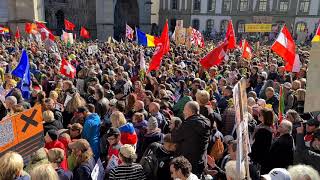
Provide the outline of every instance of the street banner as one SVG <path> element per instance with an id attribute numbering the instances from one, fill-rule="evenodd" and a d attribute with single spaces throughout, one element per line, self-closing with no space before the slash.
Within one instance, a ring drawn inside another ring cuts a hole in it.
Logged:
<path id="1" fill-rule="evenodd" d="M 175 32 L 176 33 L 175 36 L 175 43 L 178 45 L 184 45 L 186 40 L 186 28 L 176 27 Z"/>
<path id="2" fill-rule="evenodd" d="M 272 30 L 272 24 L 245 24 L 245 32 L 271 32 Z"/>

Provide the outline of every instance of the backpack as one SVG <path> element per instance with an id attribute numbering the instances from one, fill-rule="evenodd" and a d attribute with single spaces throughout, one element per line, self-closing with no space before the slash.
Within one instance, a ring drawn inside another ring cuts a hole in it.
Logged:
<path id="1" fill-rule="evenodd" d="M 152 143 L 147 150 L 145 156 L 144 155 L 140 161 L 141 166 L 143 167 L 145 174 L 148 180 L 156 180 L 157 178 L 158 169 L 163 166 L 163 162 L 170 160 L 170 157 L 167 157 L 159 158 L 155 155 L 157 154 L 156 152 L 161 146 L 161 144 L 157 143 Z"/>

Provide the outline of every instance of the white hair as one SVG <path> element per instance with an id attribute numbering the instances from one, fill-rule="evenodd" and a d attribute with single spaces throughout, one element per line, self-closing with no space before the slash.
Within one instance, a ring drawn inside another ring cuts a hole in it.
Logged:
<path id="1" fill-rule="evenodd" d="M 227 162 L 225 166 L 225 170 L 227 178 L 236 179 L 240 176 L 239 175 L 237 172 L 236 166 L 236 162 L 235 160 L 231 160 Z M 244 179 L 245 177 L 245 167 L 243 163 L 241 163 L 241 166 L 240 179 Z"/>
<path id="2" fill-rule="evenodd" d="M 314 169 L 310 166 L 309 165 L 305 165 L 299 164 L 300 165 L 290 166 L 288 169 L 288 171 L 292 179 L 293 180 L 319 180 L 320 178 L 319 173 Z"/>
<path id="3" fill-rule="evenodd" d="M 8 101 L 10 101 L 14 104 L 12 105 L 17 105 L 17 98 L 14 96 L 9 96 L 5 99 Z"/>
<path id="4" fill-rule="evenodd" d="M 284 120 L 280 123 L 284 125 L 284 128 L 286 128 L 288 133 L 291 134 L 292 132 L 292 127 L 293 129 L 292 124 L 291 122 L 287 120 Z"/>

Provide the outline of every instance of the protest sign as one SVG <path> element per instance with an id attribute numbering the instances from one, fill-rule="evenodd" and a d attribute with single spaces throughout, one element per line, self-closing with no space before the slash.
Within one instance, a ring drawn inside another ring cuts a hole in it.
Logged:
<path id="1" fill-rule="evenodd" d="M 245 32 L 271 32 L 272 30 L 272 24 L 245 24 Z"/>
<path id="2" fill-rule="evenodd" d="M 88 53 L 89 55 L 96 54 L 98 51 L 98 46 L 96 45 L 92 45 L 88 46 Z"/>

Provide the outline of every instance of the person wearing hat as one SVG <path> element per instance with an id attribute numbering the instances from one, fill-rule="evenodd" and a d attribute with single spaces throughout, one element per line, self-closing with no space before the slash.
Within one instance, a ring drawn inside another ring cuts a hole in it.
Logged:
<path id="1" fill-rule="evenodd" d="M 104 169 L 100 160 L 96 162 L 94 158 L 94 155 L 90 146 L 89 142 L 85 139 L 79 139 L 74 142 L 70 143 L 68 147 L 72 150 L 72 154 L 75 158 L 75 163 L 76 165 L 73 171 L 74 178 L 72 179 L 83 180 L 89 180 L 91 179 L 91 175 L 93 170 L 96 165 L 99 167 L 98 179 L 103 179 L 105 175 L 104 173 Z"/>
<path id="2" fill-rule="evenodd" d="M 310 147 L 310 144 L 313 139 L 314 139 L 313 134 L 316 129 L 319 128 L 319 121 L 317 119 L 313 118 L 309 119 L 306 123 L 306 135 L 304 136 L 304 140 L 307 147 Z"/>
<path id="3" fill-rule="evenodd" d="M 292 180 L 290 175 L 288 171 L 286 169 L 282 168 L 276 168 L 274 169 L 273 169 L 267 174 L 262 175 L 261 178 L 263 180 Z"/>
<path id="4" fill-rule="evenodd" d="M 73 179 L 73 175 L 71 171 L 67 170 L 63 170 L 60 166 L 61 163 L 64 159 L 65 155 L 63 150 L 59 148 L 52 148 L 54 149 L 50 149 L 47 154 L 48 154 L 48 159 L 51 163 L 51 164 L 56 171 L 60 179 L 61 180 L 71 180 Z"/>
<path id="5" fill-rule="evenodd" d="M 58 140 L 59 135 L 57 131 L 55 130 L 48 130 L 48 131 L 45 136 L 45 148 L 49 150 L 54 148 L 58 148 L 62 149 L 65 153 L 66 156 L 67 153 L 67 150 L 63 143 L 62 142 Z M 61 167 L 65 170 L 69 169 L 68 168 L 68 165 L 66 157 L 65 155 L 64 160 L 61 163 Z"/>
<path id="6" fill-rule="evenodd" d="M 146 178 L 142 167 L 140 164 L 134 163 L 137 157 L 135 153 L 135 151 L 134 147 L 128 144 L 125 144 L 120 148 L 119 157 L 121 161 L 121 164 L 110 171 L 109 176 L 109 180 L 129 179 L 127 178 L 130 177 L 130 180 L 145 180 Z"/>

